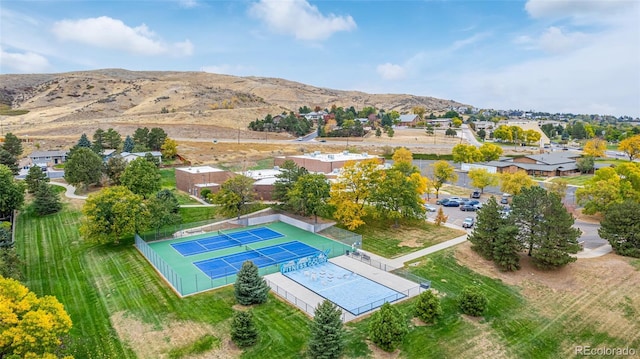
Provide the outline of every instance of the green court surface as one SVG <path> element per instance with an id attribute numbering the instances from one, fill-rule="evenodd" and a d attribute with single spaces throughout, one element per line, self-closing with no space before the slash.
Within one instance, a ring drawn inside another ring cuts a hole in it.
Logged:
<path id="1" fill-rule="evenodd" d="M 218 232 L 211 232 L 192 236 L 154 242 L 145 242 L 136 237 L 136 246 L 156 269 L 179 294 L 183 296 L 192 294 L 234 283 L 236 278 L 235 272 L 226 277 L 212 279 L 192 263 L 208 259 L 221 257 L 232 254 L 246 252 L 247 248 L 243 245 L 206 252 L 185 257 L 172 247 L 171 244 L 185 242 L 215 236 Z M 279 238 L 265 240 L 248 244 L 249 248 L 258 249 L 293 241 L 302 242 L 319 250 L 324 251 L 328 249 L 330 258 L 341 255 L 352 248 L 350 246 L 281 222 L 276 222 L 263 225 L 246 227 L 231 231 L 223 231 L 227 234 L 244 231 L 253 228 L 267 227 L 283 235 Z M 279 271 L 279 265 L 273 265 L 266 267 L 260 268 L 260 275 L 270 274 Z"/>

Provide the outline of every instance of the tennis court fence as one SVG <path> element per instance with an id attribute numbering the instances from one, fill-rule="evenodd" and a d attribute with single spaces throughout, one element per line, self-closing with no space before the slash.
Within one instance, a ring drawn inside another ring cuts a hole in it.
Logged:
<path id="1" fill-rule="evenodd" d="M 318 234 L 322 235 L 348 245 L 353 246 L 356 242 L 358 248 L 361 248 L 362 240 L 362 235 L 343 229 L 334 226 L 321 230 Z"/>
<path id="2" fill-rule="evenodd" d="M 191 275 L 181 275 L 169 264 L 141 237 L 135 234 L 135 246 L 140 252 L 164 278 L 167 283 L 181 296 L 186 296 L 202 292 L 235 283 L 237 276 L 235 271 L 230 271 L 228 275 L 221 277 L 212 278 L 212 276 L 203 272 Z M 329 246 L 319 246 L 319 249 L 323 252 L 330 248 L 329 259 L 343 254 L 343 246 L 337 243 Z M 279 272 L 280 268 L 280 263 L 264 266 L 259 268 L 259 274 L 263 276 L 274 273 Z M 259 253 L 260 249 L 254 249 Z M 249 249 L 253 248 L 245 246 Z M 260 254 L 266 257 L 266 255 Z"/>

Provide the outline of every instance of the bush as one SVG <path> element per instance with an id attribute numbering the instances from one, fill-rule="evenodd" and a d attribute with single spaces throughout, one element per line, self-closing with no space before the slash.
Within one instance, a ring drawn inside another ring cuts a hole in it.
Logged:
<path id="1" fill-rule="evenodd" d="M 417 299 L 415 306 L 415 315 L 419 318 L 426 323 L 434 323 L 437 317 L 441 316 L 443 312 L 441 307 L 440 300 L 430 289 L 421 293 Z"/>
<path id="2" fill-rule="evenodd" d="M 386 351 L 391 352 L 395 350 L 402 342 L 405 336 L 408 332 L 408 326 L 401 312 L 396 308 L 392 306 L 388 302 L 383 304 L 380 310 L 373 314 L 369 326 L 369 336 L 372 342 L 376 344 L 380 348 Z"/>
<path id="3" fill-rule="evenodd" d="M 462 313 L 472 316 L 477 317 L 482 316 L 487 306 L 487 299 L 485 295 L 476 287 L 465 287 L 462 292 L 461 296 L 459 300 L 459 306 Z"/>
<path id="4" fill-rule="evenodd" d="M 253 316 L 251 312 L 238 311 L 234 313 L 231 326 L 231 338 L 238 347 L 245 348 L 254 345 L 258 339 L 258 332 L 253 320 Z"/>
<path id="5" fill-rule="evenodd" d="M 344 347 L 344 342 L 343 338 L 344 334 L 341 318 L 342 313 L 340 309 L 336 307 L 333 303 L 326 299 L 319 304 L 314 313 L 314 318 L 311 324 L 311 335 L 308 346 L 310 351 L 308 353 L 311 358 L 318 359 L 329 359 L 340 358 Z"/>

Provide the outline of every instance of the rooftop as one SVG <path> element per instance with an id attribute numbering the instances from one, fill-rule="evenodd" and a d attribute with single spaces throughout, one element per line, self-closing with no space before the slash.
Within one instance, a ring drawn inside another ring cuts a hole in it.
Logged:
<path id="1" fill-rule="evenodd" d="M 327 154 L 323 154 L 318 151 L 302 155 L 295 155 L 290 157 L 300 158 L 311 159 L 317 160 L 323 162 L 336 162 L 343 161 L 371 159 L 376 159 L 380 157 L 376 155 L 370 155 L 367 153 L 353 153 L 346 151 L 341 152 L 343 153 Z"/>
<path id="2" fill-rule="evenodd" d="M 188 167 L 176 168 L 176 170 L 187 172 L 193 174 L 202 173 L 223 172 L 224 170 L 217 168 L 216 168 L 209 166 L 191 166 L 193 167 Z"/>

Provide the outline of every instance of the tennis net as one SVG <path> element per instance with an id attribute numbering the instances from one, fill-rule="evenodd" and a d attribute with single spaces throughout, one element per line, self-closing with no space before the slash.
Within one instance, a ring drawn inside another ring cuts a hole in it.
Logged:
<path id="1" fill-rule="evenodd" d="M 251 246 L 247 245 L 245 245 L 245 249 L 251 251 L 258 253 L 260 256 L 266 258 L 276 264 L 278 263 L 278 261 L 271 257 L 265 254 L 261 251 L 258 249 L 252 248 Z"/>
<path id="2" fill-rule="evenodd" d="M 234 238 L 219 230 L 218 229 L 218 234 L 226 239 L 227 239 L 236 243 L 240 246 L 244 244 L 239 240 Z"/>

